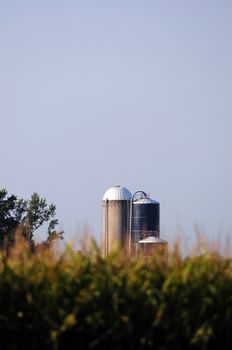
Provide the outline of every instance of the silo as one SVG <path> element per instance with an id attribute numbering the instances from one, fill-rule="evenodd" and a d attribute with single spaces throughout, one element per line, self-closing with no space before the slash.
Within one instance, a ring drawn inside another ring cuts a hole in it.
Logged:
<path id="1" fill-rule="evenodd" d="M 135 255 L 138 249 L 138 245 L 140 240 L 146 239 L 148 237 L 154 237 L 159 238 L 160 234 L 160 207 L 159 203 L 151 199 L 146 193 L 142 191 L 137 191 L 133 196 L 131 203 L 131 214 L 130 237 L 130 254 Z"/>
<path id="2" fill-rule="evenodd" d="M 129 190 L 122 186 L 115 186 L 108 189 L 104 195 L 103 200 L 103 222 L 102 239 L 103 255 L 106 256 L 114 249 L 121 249 L 126 248 L 128 240 L 128 236 L 130 223 L 130 203 L 132 195 Z"/>
<path id="3" fill-rule="evenodd" d="M 140 240 L 139 241 L 137 253 L 141 254 L 144 258 L 148 258 L 152 256 L 156 253 L 159 254 L 156 256 L 167 256 L 168 245 L 166 241 L 154 236 L 150 236 Z"/>

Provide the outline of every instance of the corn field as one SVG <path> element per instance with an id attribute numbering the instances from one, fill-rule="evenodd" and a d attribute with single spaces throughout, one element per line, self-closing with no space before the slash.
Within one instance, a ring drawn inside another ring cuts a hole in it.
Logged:
<path id="1" fill-rule="evenodd" d="M 207 251 L 202 254 L 183 258 L 177 249 L 164 255 L 158 253 L 150 259 L 136 258 L 131 259 L 116 252 L 104 259 L 96 245 L 88 254 L 76 252 L 68 246 L 62 254 L 56 254 L 51 250 L 42 250 L 32 254 L 25 243 L 16 243 L 9 256 L 5 256 L 3 251 L 0 255 L 0 349 L 110 349 L 114 350 L 155 349 L 219 349 L 228 350 L 232 348 L 232 267 L 231 260 L 219 254 Z"/>

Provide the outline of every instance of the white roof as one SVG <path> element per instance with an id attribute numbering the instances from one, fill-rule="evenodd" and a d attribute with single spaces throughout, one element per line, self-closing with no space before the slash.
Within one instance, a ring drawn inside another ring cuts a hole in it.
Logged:
<path id="1" fill-rule="evenodd" d="M 110 200 L 108 201 L 115 200 L 131 200 L 132 196 L 132 195 L 128 189 L 124 187 L 119 185 L 120 186 L 115 186 L 108 189 L 105 193 L 103 197 L 103 201 Z"/>
<path id="2" fill-rule="evenodd" d="M 139 240 L 139 243 L 157 243 L 164 244 L 168 242 L 157 237 L 152 236 L 148 236 L 150 237 L 147 237 L 141 240 Z"/>
<path id="3" fill-rule="evenodd" d="M 155 201 L 150 198 L 143 198 L 141 199 L 140 199 L 136 201 L 133 202 L 133 204 L 157 204 L 159 203 Z"/>

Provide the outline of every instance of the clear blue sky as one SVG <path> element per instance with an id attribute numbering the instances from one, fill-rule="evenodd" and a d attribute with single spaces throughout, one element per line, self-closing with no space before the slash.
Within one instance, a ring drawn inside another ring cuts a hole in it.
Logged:
<path id="1" fill-rule="evenodd" d="M 121 184 L 127 186 L 131 191 L 144 190 L 161 203 L 161 223 L 162 237 L 170 239 L 179 224 L 185 234 L 192 235 L 194 222 L 203 227 L 208 235 L 215 235 L 219 232 L 232 233 L 232 18 L 232 0 L 208 1 L 197 0 L 105 1 L 48 1 L 0 1 L 0 119 L 1 123 L 0 146 L 0 186 L 26 199 L 35 191 L 57 205 L 57 215 L 68 239 L 83 223 L 88 223 L 98 239 L 101 231 L 101 199 L 106 189 L 113 185 Z"/>

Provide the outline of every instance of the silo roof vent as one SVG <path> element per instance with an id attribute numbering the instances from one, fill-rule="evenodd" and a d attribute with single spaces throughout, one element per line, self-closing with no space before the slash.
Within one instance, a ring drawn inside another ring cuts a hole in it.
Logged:
<path id="1" fill-rule="evenodd" d="M 107 191 L 106 191 L 103 197 L 103 201 L 110 200 L 108 201 L 119 200 L 131 200 L 132 196 L 132 195 L 128 189 L 120 185 L 109 188 Z"/>

